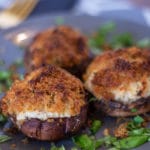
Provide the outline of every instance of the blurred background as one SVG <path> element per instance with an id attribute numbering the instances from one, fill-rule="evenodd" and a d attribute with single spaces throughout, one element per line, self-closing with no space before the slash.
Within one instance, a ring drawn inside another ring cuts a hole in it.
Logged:
<path id="1" fill-rule="evenodd" d="M 147 24 L 150 25 L 150 1 L 148 0 L 0 0 L 0 28 L 8 28 L 16 25 L 20 23 L 26 19 L 30 19 L 30 18 L 45 14 L 54 14 L 58 13 L 60 14 L 65 13 L 77 15 L 87 15 L 96 16 L 103 15 L 103 13 L 107 14 L 109 16 L 119 16 L 122 18 L 139 22 L 142 22 Z M 17 8 L 21 8 L 20 10 Z"/>

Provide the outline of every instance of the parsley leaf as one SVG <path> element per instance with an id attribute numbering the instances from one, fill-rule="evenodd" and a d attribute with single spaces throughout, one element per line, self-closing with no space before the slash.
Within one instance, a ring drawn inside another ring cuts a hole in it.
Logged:
<path id="1" fill-rule="evenodd" d="M 101 121 L 99 120 L 94 120 L 92 123 L 90 130 L 94 135 L 98 130 L 99 130 L 102 125 Z"/>

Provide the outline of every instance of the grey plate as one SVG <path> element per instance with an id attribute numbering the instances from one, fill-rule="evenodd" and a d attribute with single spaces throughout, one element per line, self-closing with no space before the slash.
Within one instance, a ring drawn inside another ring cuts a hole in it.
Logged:
<path id="1" fill-rule="evenodd" d="M 30 41 L 36 33 L 51 26 L 57 25 L 56 24 L 56 17 L 58 17 L 58 15 L 46 15 L 44 16 L 40 16 L 36 18 L 31 19 L 25 22 L 19 26 L 6 30 L 1 33 L 0 38 L 1 36 L 5 37 L 5 39 L 13 41 L 16 44 L 13 44 L 9 41 L 5 41 L 4 39 L 0 39 L 0 59 L 4 59 L 7 63 L 6 68 L 12 62 L 17 59 L 23 55 L 23 51 L 21 51 L 19 47 L 21 46 L 26 47 Z M 135 40 L 141 39 L 147 37 L 149 37 L 150 33 L 150 29 L 147 25 L 138 24 L 132 21 L 114 18 L 107 17 L 103 16 L 99 17 L 79 16 L 66 15 L 62 15 L 66 25 L 67 24 L 77 28 L 86 34 L 90 34 L 91 32 L 95 31 L 103 24 L 109 21 L 113 21 L 115 22 L 117 27 L 115 32 L 113 33 L 116 34 L 123 32 L 130 32 L 135 38 Z M 50 142 L 36 141 L 38 140 L 29 139 L 29 143 L 28 144 L 24 144 L 20 141 L 26 137 L 20 133 L 16 134 L 18 135 L 14 135 L 12 140 L 8 142 L 1 144 L 0 147 L 2 150 L 6 150 L 10 149 L 11 145 L 12 144 L 16 144 L 16 150 L 38 150 L 42 147 L 49 149 L 50 145 Z M 108 117 L 104 117 L 106 118 L 100 118 L 103 120 L 104 124 L 102 128 L 97 134 L 98 138 L 102 135 L 103 129 L 108 127 L 110 128 L 114 128 L 116 124 L 114 118 Z M 61 144 L 65 145 L 68 150 L 72 147 L 72 143 L 70 139 L 60 141 L 55 144 L 57 145 L 61 145 Z M 148 143 L 138 148 L 136 149 L 138 150 L 149 150 L 150 144 Z M 25 40 L 18 41 L 18 37 Z M 114 36 L 112 35 L 109 37 L 111 38 Z M 0 68 L 1 69 L 6 69 L 4 68 Z"/>

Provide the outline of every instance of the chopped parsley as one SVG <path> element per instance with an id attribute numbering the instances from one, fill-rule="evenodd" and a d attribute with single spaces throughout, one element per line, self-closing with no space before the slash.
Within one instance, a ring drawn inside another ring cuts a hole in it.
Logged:
<path id="1" fill-rule="evenodd" d="M 90 128 L 91 133 L 92 131 L 92 134 L 94 134 L 101 128 L 102 124 L 100 120 L 94 120 L 92 123 L 92 124 Z"/>
<path id="2" fill-rule="evenodd" d="M 133 108 L 132 110 L 131 108 L 131 112 L 135 113 L 136 111 L 137 113 L 137 109 Z"/>
<path id="3" fill-rule="evenodd" d="M 0 143 L 1 143 L 5 142 L 11 139 L 12 138 L 6 135 L 0 135 Z"/>
<path id="4" fill-rule="evenodd" d="M 110 22 L 103 24 L 93 35 L 89 37 L 89 45 L 91 48 L 93 52 L 93 53 L 97 54 L 104 50 L 109 50 L 123 48 L 125 47 L 136 46 L 143 48 L 149 48 L 150 46 L 150 38 L 140 39 L 142 40 L 136 41 L 135 41 L 132 34 L 127 32 L 124 32 L 119 34 L 115 34 L 115 32 L 116 26 L 114 22 Z M 110 35 L 112 36 L 113 34 L 113 38 L 109 39 Z"/>

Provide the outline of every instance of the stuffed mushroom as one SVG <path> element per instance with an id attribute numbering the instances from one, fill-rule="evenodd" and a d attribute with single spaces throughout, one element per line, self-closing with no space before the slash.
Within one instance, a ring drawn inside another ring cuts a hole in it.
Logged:
<path id="1" fill-rule="evenodd" d="M 84 88 L 80 80 L 64 70 L 53 66 L 45 66 L 47 67 L 42 67 L 32 72 L 23 79 L 25 80 L 17 81 L 13 84 L 11 88 L 2 99 L 1 103 L 1 107 L 2 111 L 6 116 L 10 117 L 13 122 L 23 133 L 29 137 L 41 140 L 48 140 L 52 141 L 61 139 L 65 137 L 73 134 L 79 131 L 84 125 L 86 121 L 87 115 L 87 107 Z"/>
<path id="2" fill-rule="evenodd" d="M 29 72 L 42 66 L 48 65 L 50 64 L 58 66 L 63 68 L 67 70 L 73 74 L 79 76 L 77 77 L 81 77 L 83 72 L 85 71 L 86 67 L 92 59 L 92 55 L 90 51 L 88 46 L 86 37 L 84 36 L 78 31 L 70 27 L 66 26 L 57 26 L 57 27 L 47 29 L 47 30 L 43 31 L 35 36 L 35 37 L 27 49 L 25 55 L 24 59 L 25 61 L 25 65 L 27 72 Z"/>
<path id="3" fill-rule="evenodd" d="M 126 49 L 122 49 L 115 51 L 106 52 L 101 55 L 97 56 L 94 60 L 89 66 L 84 76 L 85 84 L 86 89 L 92 93 L 96 97 L 96 101 L 94 102 L 94 106 L 98 109 L 103 111 L 107 114 L 111 116 L 133 116 L 138 114 L 142 114 L 150 111 L 150 50 L 138 49 L 140 48 L 132 47 Z"/>

